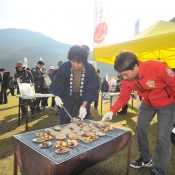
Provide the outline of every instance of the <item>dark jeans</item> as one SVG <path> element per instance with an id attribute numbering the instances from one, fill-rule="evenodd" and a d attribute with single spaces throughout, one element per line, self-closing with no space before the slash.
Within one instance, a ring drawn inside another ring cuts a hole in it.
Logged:
<path id="1" fill-rule="evenodd" d="M 15 89 L 14 88 L 10 88 L 10 90 L 11 91 L 7 92 L 7 96 L 10 92 L 12 96 L 16 95 L 14 93 Z"/>
<path id="2" fill-rule="evenodd" d="M 4 104 L 8 103 L 7 94 L 7 89 L 2 87 L 1 89 L 0 96 L 0 104 Z"/>
<path id="3" fill-rule="evenodd" d="M 42 99 L 40 98 L 36 98 L 36 100 L 34 100 L 34 107 L 37 112 L 41 111 L 40 110 L 40 103 Z M 38 93 L 42 93 L 42 88 L 40 87 L 35 86 L 35 92 Z"/>
<path id="4" fill-rule="evenodd" d="M 48 106 L 48 97 L 43 97 L 45 98 L 42 98 L 41 102 L 41 106 L 44 107 Z M 43 94 L 47 94 L 48 92 L 48 88 L 43 88 L 42 91 Z"/>
<path id="5" fill-rule="evenodd" d="M 52 96 L 51 107 L 55 107 L 56 103 L 55 102 L 55 97 L 53 97 Z"/>
<path id="6" fill-rule="evenodd" d="M 99 93 L 95 94 L 97 95 L 96 100 L 94 102 L 94 108 L 96 108 L 97 110 L 98 105 Z"/>
<path id="7" fill-rule="evenodd" d="M 171 148 L 172 144 L 171 143 L 170 136 L 173 124 L 175 117 L 175 103 L 171 104 L 161 107 L 153 107 L 142 103 L 139 109 L 137 125 L 137 137 L 140 156 L 145 160 L 143 161 L 150 161 L 151 157 L 151 153 L 149 147 L 148 135 L 149 131 L 150 124 L 156 113 L 157 115 L 157 144 L 155 152 L 156 152 L 155 165 L 153 168 L 153 171 L 160 175 L 164 175 L 167 173 L 168 163 L 170 159 L 171 152 Z"/>
<path id="8" fill-rule="evenodd" d="M 26 115 L 27 110 L 26 105 L 26 100 L 25 99 L 21 99 L 20 102 L 21 109 L 22 113 L 22 116 Z M 33 101 L 32 100 L 28 100 L 28 104 L 30 108 L 32 114 L 33 113 L 34 113 L 35 110 Z"/>

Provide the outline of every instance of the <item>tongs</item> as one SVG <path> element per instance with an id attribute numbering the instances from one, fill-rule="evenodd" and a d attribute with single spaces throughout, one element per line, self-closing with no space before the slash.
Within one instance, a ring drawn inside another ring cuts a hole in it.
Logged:
<path id="1" fill-rule="evenodd" d="M 81 122 L 82 124 L 81 120 L 78 119 L 77 121 L 77 119 L 72 117 L 71 115 L 64 106 L 63 104 L 62 107 L 70 119 L 72 123 L 80 124 L 79 123 Z"/>
<path id="2" fill-rule="evenodd" d="M 71 116 L 71 115 L 62 103 L 60 106 L 62 108 L 63 108 L 66 113 L 70 119 L 71 122 L 74 123 L 78 123 L 76 124 L 80 123 L 80 120 L 77 120 Z M 56 101 L 57 101 L 56 97 L 55 100 Z"/>

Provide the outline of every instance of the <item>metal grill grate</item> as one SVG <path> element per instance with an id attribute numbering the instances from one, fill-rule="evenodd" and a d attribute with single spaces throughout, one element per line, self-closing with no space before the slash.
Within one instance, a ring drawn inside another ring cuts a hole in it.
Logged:
<path id="1" fill-rule="evenodd" d="M 120 128 L 116 128 L 111 131 L 109 131 L 106 135 L 95 140 L 91 142 L 87 143 L 81 142 L 83 141 L 79 141 L 77 146 L 70 150 L 71 151 L 64 154 L 59 154 L 55 153 L 56 148 L 54 145 L 49 147 L 50 148 L 41 148 L 39 147 L 39 143 L 36 143 L 32 141 L 36 137 L 35 133 L 38 132 L 42 132 L 43 130 L 43 129 L 35 131 L 33 131 L 16 135 L 14 135 L 15 138 L 37 152 L 42 155 L 56 164 L 59 164 L 68 160 L 79 155 L 88 151 L 105 143 L 118 137 L 124 133 L 128 131 L 127 130 L 119 129 Z M 54 138 L 50 140 L 53 143 L 57 140 Z M 90 122 L 86 120 L 85 122 Z"/>

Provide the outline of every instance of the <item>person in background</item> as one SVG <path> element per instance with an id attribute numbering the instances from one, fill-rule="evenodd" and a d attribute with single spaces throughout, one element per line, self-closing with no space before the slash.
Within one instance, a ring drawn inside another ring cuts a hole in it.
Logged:
<path id="1" fill-rule="evenodd" d="M 122 107 L 121 111 L 117 112 L 117 114 L 123 115 L 127 114 L 128 107 L 128 103 L 127 103 Z M 123 78 L 119 76 L 117 81 L 116 88 L 116 92 L 120 92 L 121 83 L 122 79 Z"/>
<path id="2" fill-rule="evenodd" d="M 58 67 L 56 70 L 53 66 L 49 68 L 51 69 L 50 70 L 49 75 L 53 83 L 53 80 L 55 76 L 59 71 L 59 69 L 63 63 L 63 61 L 61 60 L 59 61 L 58 62 Z M 55 97 L 52 97 L 51 108 L 51 110 L 54 109 L 55 105 L 56 105 L 55 101 Z M 58 114 L 60 112 L 60 108 L 58 105 Z"/>
<path id="3" fill-rule="evenodd" d="M 105 92 L 109 92 L 109 85 L 107 81 L 106 82 L 106 77 L 103 77 L 103 80 L 101 86 L 102 99 L 105 100 L 106 99 L 106 95 L 102 93 Z"/>
<path id="4" fill-rule="evenodd" d="M 5 71 L 4 67 L 3 69 L 2 67 L 0 70 L 0 104 L 3 104 L 3 94 L 1 90 L 2 90 L 2 87 L 3 75 Z"/>
<path id="5" fill-rule="evenodd" d="M 50 82 L 46 82 L 47 80 L 45 78 L 49 77 L 48 76 L 48 72 L 45 67 L 43 67 L 41 73 L 42 71 L 42 76 L 44 77 L 44 82 L 42 90 L 42 94 L 48 94 L 48 89 L 50 85 L 47 83 L 51 83 Z M 48 97 L 45 97 L 41 99 L 41 106 L 43 110 L 48 106 Z M 49 78 L 50 80 L 50 77 Z"/>
<path id="6" fill-rule="evenodd" d="M 3 67 L 1 70 L 2 81 L 1 85 L 0 98 L 0 104 L 7 104 L 8 103 L 7 90 L 9 87 L 10 76 L 10 72 L 6 71 Z"/>
<path id="7" fill-rule="evenodd" d="M 101 70 L 97 69 L 96 73 L 97 75 L 97 79 L 98 77 L 97 81 L 98 85 L 98 89 L 95 96 L 94 106 L 94 110 L 95 108 L 97 111 L 98 105 L 99 93 L 101 89 L 101 82 L 100 71 Z"/>
<path id="8" fill-rule="evenodd" d="M 52 70 L 49 72 L 49 77 L 50 75 L 51 80 L 53 80 L 55 76 L 59 71 L 59 69 L 63 63 L 62 59 L 61 61 L 58 61 L 58 68 L 54 68 L 53 70 L 52 66 L 53 67 L 52 65 L 50 70 Z"/>
<path id="9" fill-rule="evenodd" d="M 175 73 L 165 64 L 161 62 L 157 61 L 150 60 L 145 62 L 139 61 L 137 57 L 134 53 L 130 52 L 121 52 L 116 58 L 114 65 L 115 69 L 123 79 L 122 79 L 119 97 L 107 113 L 103 116 L 102 120 L 104 121 L 112 119 L 113 114 L 119 110 L 123 106 L 127 103 L 130 98 L 131 91 L 135 89 L 142 98 L 142 102 L 140 106 L 138 114 L 137 129 L 137 136 L 138 146 L 140 157 L 136 160 L 131 162 L 130 166 L 134 168 L 148 167 L 152 167 L 152 156 L 149 148 L 148 133 L 151 121 L 152 121 L 156 113 L 157 115 L 157 142 L 156 151 L 155 166 L 152 168 L 151 175 L 166 175 L 170 158 L 171 152 L 171 145 L 170 135 L 172 130 L 173 124 L 175 117 Z"/>
<path id="10" fill-rule="evenodd" d="M 83 120 L 84 118 L 89 119 L 90 108 L 90 104 L 94 101 L 94 96 L 97 90 L 97 78 L 95 70 L 93 66 L 87 62 L 87 57 L 88 57 L 86 49 L 84 47 L 77 45 L 73 45 L 70 49 L 68 53 L 68 61 L 64 62 L 59 69 L 59 72 L 57 73 L 49 90 L 49 92 L 55 95 L 55 100 L 57 105 L 61 107 L 64 105 L 64 106 L 68 111 L 71 115 L 73 117 L 78 117 L 82 119 Z M 70 119 L 63 109 L 61 109 L 60 114 L 60 124 L 65 124 L 70 122 Z"/>
<path id="11" fill-rule="evenodd" d="M 44 67 L 44 63 L 43 61 L 39 61 L 38 60 L 37 65 L 36 67 L 31 69 L 31 73 L 32 73 L 34 79 L 35 91 L 37 93 L 43 93 L 44 81 L 43 73 L 42 72 L 42 68 Z M 41 98 L 37 98 L 34 102 L 35 108 L 38 113 L 41 111 L 40 106 Z"/>
<path id="12" fill-rule="evenodd" d="M 10 91 L 8 93 L 7 91 L 7 96 L 10 92 L 12 96 L 15 96 L 15 92 L 14 94 L 15 91 L 14 78 L 15 77 L 11 76 L 10 75 L 9 86 Z"/>
<path id="13" fill-rule="evenodd" d="M 1 89 L 3 78 L 3 68 L 1 68 L 0 71 L 0 104 L 2 104 L 2 100 Z"/>
<path id="14" fill-rule="evenodd" d="M 22 61 L 18 61 L 16 64 L 16 68 L 15 66 L 16 72 L 14 76 L 14 85 L 15 83 L 16 85 L 19 78 L 19 82 L 22 83 L 34 83 L 34 80 L 32 75 L 31 72 L 30 72 L 25 69 L 25 65 Z M 21 105 L 22 117 L 24 117 L 25 116 L 27 111 L 26 106 L 26 101 L 27 100 L 23 99 L 21 101 L 20 107 Z M 34 104 L 32 100 L 29 100 L 28 103 L 31 110 L 31 115 L 33 116 L 35 112 Z M 19 87 L 17 88 L 18 90 L 19 92 Z"/>
<path id="15" fill-rule="evenodd" d="M 50 74 L 48 74 L 51 80 L 53 81 L 55 68 L 53 67 L 55 66 L 50 66 L 49 73 Z M 50 107 L 51 110 L 54 109 L 55 105 L 56 105 L 55 101 L 55 97 L 52 97 L 51 104 L 51 109 Z"/>
<path id="16" fill-rule="evenodd" d="M 103 80 L 101 86 L 101 92 L 109 92 L 109 85 L 107 81 L 106 82 L 106 77 L 103 77 Z"/>

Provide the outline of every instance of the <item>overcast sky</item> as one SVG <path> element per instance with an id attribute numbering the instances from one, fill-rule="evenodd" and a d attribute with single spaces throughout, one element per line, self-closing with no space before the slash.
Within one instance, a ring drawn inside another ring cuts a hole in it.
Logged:
<path id="1" fill-rule="evenodd" d="M 0 0 L 0 28 L 17 28 L 28 29 L 34 31 L 39 32 L 48 36 L 54 39 L 65 43 L 74 44 L 85 44 L 89 45 L 92 50 L 93 44 L 94 23 L 95 5 L 95 0 Z M 110 15 L 106 20 L 111 20 L 108 27 L 113 34 L 112 35 L 113 42 L 118 42 L 128 40 L 133 37 L 134 29 L 134 24 L 138 18 L 140 21 L 140 31 L 142 31 L 150 26 L 156 22 L 160 20 L 168 20 L 175 16 L 175 0 L 110 0 L 106 0 L 106 4 L 110 7 Z"/>

